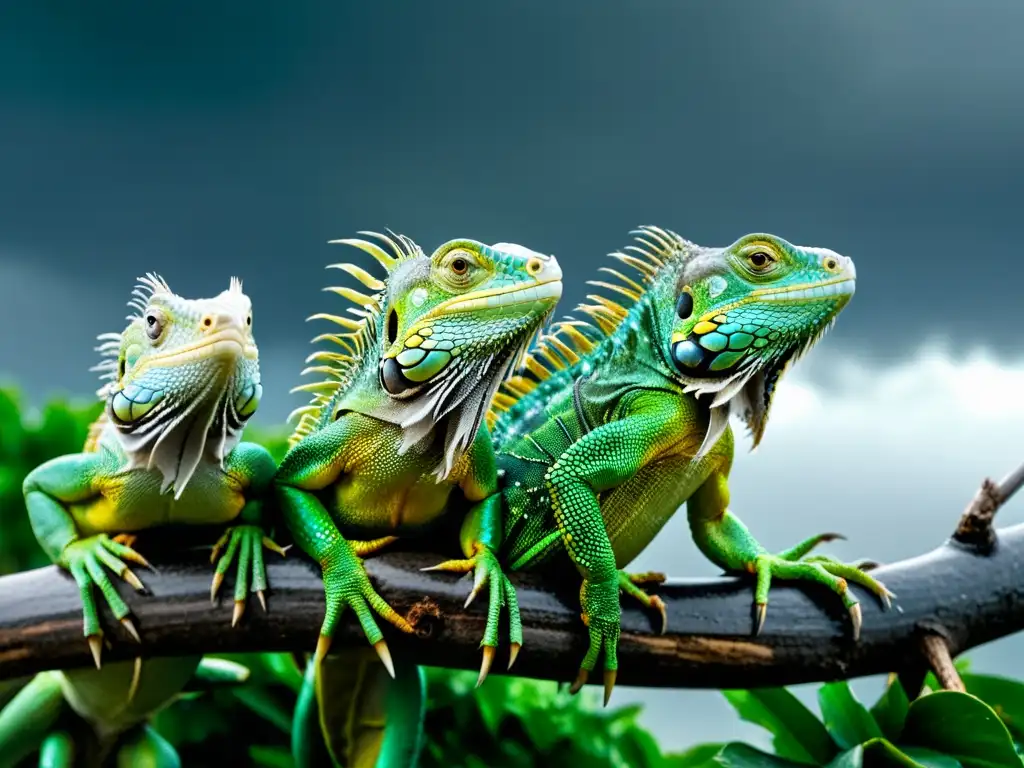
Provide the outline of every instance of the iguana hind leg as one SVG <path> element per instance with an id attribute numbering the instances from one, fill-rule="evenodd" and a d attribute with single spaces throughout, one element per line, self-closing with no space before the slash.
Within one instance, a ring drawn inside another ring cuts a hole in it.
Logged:
<path id="1" fill-rule="evenodd" d="M 861 612 L 859 601 L 848 588 L 848 581 L 859 583 L 877 596 L 884 607 L 889 607 L 893 593 L 862 569 L 826 556 L 803 557 L 820 543 L 840 538 L 837 534 L 822 534 L 806 539 L 795 546 L 778 554 L 769 553 L 757 542 L 743 523 L 728 511 L 729 493 L 725 471 L 714 472 L 688 501 L 688 516 L 694 539 L 701 551 L 715 563 L 730 572 L 745 572 L 756 576 L 755 596 L 756 618 L 753 634 L 759 634 L 765 621 L 770 587 L 773 578 L 811 581 L 825 586 L 838 595 L 850 614 L 854 639 L 859 639 Z"/>

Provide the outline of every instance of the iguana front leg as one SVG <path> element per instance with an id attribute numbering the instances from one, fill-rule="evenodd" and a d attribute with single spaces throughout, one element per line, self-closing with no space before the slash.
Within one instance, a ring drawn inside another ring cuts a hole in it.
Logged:
<path id="1" fill-rule="evenodd" d="M 625 409 L 624 417 L 597 427 L 570 446 L 547 471 L 546 480 L 555 517 L 566 551 L 583 576 L 581 591 L 582 619 L 589 629 L 590 645 L 571 690 L 577 692 L 586 681 L 603 648 L 605 664 L 604 687 L 606 705 L 615 683 L 621 612 L 619 597 L 621 582 L 615 554 L 600 509 L 598 494 L 621 484 L 633 476 L 671 442 L 673 420 L 680 417 L 680 403 L 673 398 L 645 393 L 634 396 Z"/>
<path id="2" fill-rule="evenodd" d="M 766 617 L 769 590 L 772 578 L 807 580 L 824 585 L 840 596 L 851 617 L 854 640 L 859 639 L 861 612 L 859 601 L 848 589 L 848 581 L 859 583 L 878 596 L 887 609 L 894 594 L 859 567 L 823 555 L 801 559 L 818 544 L 837 538 L 837 534 L 823 534 L 812 537 L 779 554 L 771 554 L 760 545 L 742 522 L 729 512 L 728 465 L 727 461 L 722 469 L 714 471 L 688 500 L 688 519 L 695 542 L 705 556 L 727 571 L 751 573 L 756 576 L 755 601 L 757 614 L 755 634 L 760 633 Z"/>
<path id="3" fill-rule="evenodd" d="M 326 595 L 326 612 L 316 650 L 317 661 L 327 654 L 338 622 L 346 607 L 352 607 L 368 640 L 374 647 L 392 676 L 394 668 L 387 645 L 370 609 L 403 631 L 411 633 L 413 629 L 374 589 L 354 545 L 343 537 L 337 526 L 314 492 L 329 487 L 338 480 L 352 451 L 351 446 L 356 430 L 343 419 L 308 437 L 292 449 L 281 464 L 275 479 L 276 492 L 285 521 L 299 547 L 318 562 L 322 569 Z"/>
<path id="4" fill-rule="evenodd" d="M 31 472 L 24 481 L 23 490 L 31 525 L 42 548 L 52 561 L 70 572 L 80 589 L 83 611 L 83 629 L 97 668 L 101 667 L 102 639 L 103 635 L 93 593 L 93 585 L 99 588 L 114 615 L 135 640 L 139 642 L 139 635 L 129 616 L 130 610 L 115 588 L 105 569 L 112 571 L 141 593 L 145 591 L 143 584 L 123 560 L 127 560 L 150 568 L 149 563 L 133 549 L 113 540 L 105 533 L 82 538 L 75 521 L 66 506 L 96 499 L 100 494 L 98 484 L 106 468 L 104 452 L 64 455 L 44 463 Z"/>
<path id="5" fill-rule="evenodd" d="M 502 499 L 498 490 L 495 458 L 489 432 L 482 426 L 469 452 L 469 468 L 459 485 L 468 500 L 477 502 L 467 514 L 463 522 L 460 538 L 465 559 L 446 561 L 424 570 L 474 574 L 473 586 L 464 607 L 468 607 L 486 585 L 489 589 L 488 617 L 482 642 L 483 656 L 477 687 L 482 684 L 492 665 L 498 642 L 498 631 L 501 608 L 508 607 L 510 621 L 510 655 L 508 669 L 512 667 L 522 646 L 522 627 L 518 603 L 514 586 L 504 573 L 498 558 L 502 537 Z"/>
<path id="6" fill-rule="evenodd" d="M 226 573 L 237 555 L 238 563 L 235 587 L 232 626 L 236 626 L 244 612 L 249 589 L 256 594 L 265 612 L 267 607 L 264 592 L 268 588 L 263 552 L 264 547 L 285 556 L 285 550 L 268 536 L 265 507 L 276 469 L 276 465 L 270 453 L 263 447 L 253 443 L 240 443 L 225 460 L 225 473 L 238 484 L 245 499 L 245 504 L 238 517 L 238 524 L 228 528 L 214 546 L 210 560 L 217 563 L 211 587 L 211 601 L 215 601 L 220 586 Z"/>

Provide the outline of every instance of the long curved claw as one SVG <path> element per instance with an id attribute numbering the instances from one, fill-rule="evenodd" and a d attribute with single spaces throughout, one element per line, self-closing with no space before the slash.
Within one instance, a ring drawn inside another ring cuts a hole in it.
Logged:
<path id="1" fill-rule="evenodd" d="M 256 593 L 259 601 L 265 614 L 267 611 L 267 605 L 265 595 L 263 590 L 257 590 Z"/>
<path id="2" fill-rule="evenodd" d="M 216 604 L 216 600 L 217 594 L 224 580 L 224 574 L 215 571 L 211 585 L 210 596 L 211 604 Z"/>
<path id="3" fill-rule="evenodd" d="M 332 638 L 328 635 L 321 634 L 318 639 L 314 657 L 315 663 L 319 664 L 328 653 L 332 643 Z"/>
<path id="4" fill-rule="evenodd" d="M 101 657 L 102 655 L 102 634 L 101 633 L 87 636 L 87 642 L 90 650 L 97 670 L 101 669 L 102 665 Z"/>
<path id="5" fill-rule="evenodd" d="M 853 637 L 854 641 L 859 640 L 862 622 L 862 615 L 861 608 L 859 603 L 854 603 L 848 607 L 853 627 Z"/>
<path id="6" fill-rule="evenodd" d="M 617 670 L 605 670 L 604 675 L 604 693 L 603 706 L 607 707 L 616 682 Z"/>
<path id="7" fill-rule="evenodd" d="M 126 629 L 136 642 L 141 644 L 141 638 L 133 622 L 127 616 L 119 620 L 123 627 Z"/>
<path id="8" fill-rule="evenodd" d="M 664 635 L 667 629 L 667 610 L 664 601 L 659 597 L 655 595 L 650 597 L 650 603 L 651 607 L 658 611 L 661 619 L 661 625 L 659 634 Z"/>
<path id="9" fill-rule="evenodd" d="M 128 568 L 124 568 L 120 574 L 121 578 L 125 581 L 137 591 L 141 593 L 146 593 L 146 588 L 138 577 Z"/>
<path id="10" fill-rule="evenodd" d="M 383 639 L 373 644 L 374 649 L 377 653 L 392 679 L 395 679 L 395 672 L 392 658 L 388 647 L 385 641 Z"/>
<path id="11" fill-rule="evenodd" d="M 520 643 L 512 642 L 510 646 L 509 660 L 507 670 L 510 670 L 515 662 L 522 647 Z"/>
<path id="12" fill-rule="evenodd" d="M 765 623 L 767 611 L 767 603 L 758 603 L 756 606 L 756 618 L 754 635 L 759 636 Z"/>
<path id="13" fill-rule="evenodd" d="M 480 687 L 489 673 L 495 656 L 496 650 L 494 646 L 483 646 L 483 656 L 476 687 Z"/>
<path id="14" fill-rule="evenodd" d="M 573 695 L 577 694 L 582 687 L 587 682 L 589 675 L 589 670 L 581 668 L 575 680 L 569 689 L 569 693 Z"/>
<path id="15" fill-rule="evenodd" d="M 235 600 L 234 605 L 231 626 L 235 627 L 241 619 L 245 610 L 245 600 Z"/>
<path id="16" fill-rule="evenodd" d="M 283 548 L 271 539 L 265 536 L 262 539 L 263 546 L 268 549 L 275 552 L 285 558 L 288 549 L 293 545 L 289 545 Z"/>

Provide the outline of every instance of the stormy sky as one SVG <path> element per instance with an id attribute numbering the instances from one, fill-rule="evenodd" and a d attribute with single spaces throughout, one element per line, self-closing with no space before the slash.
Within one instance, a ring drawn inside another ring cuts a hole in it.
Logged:
<path id="1" fill-rule="evenodd" d="M 0 11 L 0 377 L 18 383 L 36 401 L 52 393 L 91 394 L 94 335 L 120 328 L 135 276 L 157 270 L 182 294 L 213 295 L 238 273 L 253 299 L 267 396 L 257 420 L 276 423 L 303 399 L 289 395 L 316 329 L 303 318 L 333 308 L 324 266 L 346 254 L 325 241 L 366 229 L 403 231 L 428 250 L 453 237 L 516 242 L 557 255 L 567 275 L 563 309 L 570 312 L 607 252 L 622 247 L 637 224 L 660 224 L 704 245 L 724 245 L 750 231 L 770 231 L 798 243 L 831 247 L 856 260 L 858 293 L 834 331 L 786 383 L 764 446 L 734 469 L 735 510 L 775 549 L 815 530 L 844 530 L 852 540 L 831 550 L 845 556 L 903 557 L 941 542 L 982 476 L 1012 469 L 1024 417 L 1014 408 L 1022 390 L 1020 212 L 1024 182 L 1024 100 L 1022 96 L 1024 5 L 1013 1 L 874 0 L 857 3 L 771 2 L 436 2 L 426 3 L 164 3 L 100 5 L 6 4 Z M 731 723 L 715 694 L 671 692 L 647 713 L 666 745 L 755 732 Z M 644 554 L 641 565 L 693 576 L 712 573 L 698 554 L 664 564 L 688 535 L 680 519 Z M 997 644 L 986 658 L 998 669 L 1014 646 Z M 679 705 L 690 711 L 684 724 L 665 718 Z M 1009 508 L 1004 521 L 1019 521 L 1019 507 Z"/>

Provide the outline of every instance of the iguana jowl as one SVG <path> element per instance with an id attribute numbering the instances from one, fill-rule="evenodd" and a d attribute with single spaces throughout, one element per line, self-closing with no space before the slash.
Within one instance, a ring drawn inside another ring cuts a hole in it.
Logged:
<path id="1" fill-rule="evenodd" d="M 412 629 L 372 588 L 361 559 L 400 537 L 424 535 L 446 519 L 456 498 L 471 505 L 461 534 L 464 559 L 442 563 L 437 569 L 475 574 L 470 599 L 488 585 L 488 619 L 484 636 L 480 682 L 494 659 L 501 608 L 508 607 L 513 658 L 522 641 L 515 591 L 496 559 L 501 540 L 500 501 L 491 439 L 483 420 L 496 388 L 521 357 L 561 296 L 561 272 L 555 259 L 513 244 L 488 245 L 469 239 L 450 240 L 428 256 L 408 237 L 365 234 L 373 240 L 340 240 L 372 255 L 388 272 L 385 282 L 353 264 L 333 265 L 359 280 L 367 292 L 344 288 L 328 289 L 353 303 L 352 316 L 314 315 L 340 325 L 343 332 L 317 337 L 334 343 L 336 349 L 314 353 L 312 371 L 327 377 L 324 381 L 298 388 L 316 393 L 312 404 L 300 410 L 301 419 L 275 481 L 284 517 L 298 545 L 322 566 L 327 606 L 314 662 L 322 662 L 342 612 L 351 606 L 365 634 L 393 677 L 394 664 L 373 611 L 406 632 Z M 346 682 L 325 691 L 330 682 L 320 673 L 317 691 L 325 724 L 356 680 L 339 672 Z M 384 745 L 380 764 L 391 764 L 416 750 L 414 735 L 403 742 Z M 325 737 L 333 752 L 351 752 L 351 743 L 337 745 L 344 735 L 324 725 Z M 401 720 L 413 730 L 419 727 L 418 703 Z M 312 702 L 308 690 L 295 719 L 300 727 Z M 414 685 L 407 697 L 411 706 L 422 694 Z M 351 666 L 347 654 L 338 664 Z M 405 681 L 417 679 L 411 669 Z"/>
<path id="2" fill-rule="evenodd" d="M 0 713 L 0 756 L 15 759 L 12 744 L 32 746 L 42 740 L 42 751 L 59 766 L 73 763 L 77 746 L 62 734 L 45 735 L 65 701 L 93 728 L 97 760 L 116 747 L 121 760 L 150 760 L 156 765 L 178 765 L 174 750 L 149 728 L 137 728 L 149 714 L 172 699 L 196 672 L 200 657 L 150 659 L 135 667 L 129 662 L 100 666 L 103 635 L 94 595 L 96 587 L 129 636 L 139 640 L 128 606 L 115 589 L 111 573 L 143 592 L 143 584 L 126 563 L 149 564 L 131 546 L 131 533 L 166 525 L 231 525 L 219 543 L 228 546 L 215 571 L 213 591 L 237 556 L 234 623 L 239 619 L 250 589 L 260 596 L 267 587 L 262 548 L 280 549 L 263 532 L 263 502 L 276 469 L 271 455 L 258 444 L 239 442 L 244 425 L 257 409 L 262 395 L 251 303 L 236 278 L 227 290 L 212 299 L 189 300 L 175 294 L 159 276 L 141 277 L 130 304 L 137 312 L 122 333 L 101 335 L 105 384 L 99 393 L 106 405 L 82 453 L 55 458 L 34 469 L 24 481 L 25 500 L 33 529 L 46 555 L 72 575 L 81 590 L 85 633 L 97 668 L 43 673 Z"/>
<path id="3" fill-rule="evenodd" d="M 505 504 L 501 560 L 508 570 L 539 568 L 567 556 L 582 577 L 580 601 L 591 641 L 573 688 L 578 691 L 604 650 L 606 703 L 615 683 L 620 622 L 620 589 L 665 614 L 660 601 L 638 588 L 645 579 L 623 572 L 685 501 L 694 542 L 709 559 L 728 571 L 756 574 L 757 632 L 764 621 L 772 577 L 813 580 L 836 592 L 850 611 L 856 637 L 861 620 L 857 598 L 847 589 L 847 579 L 865 585 L 888 604 L 890 592 L 862 570 L 827 557 L 803 557 L 834 534 L 817 535 L 778 555 L 768 553 L 729 509 L 728 477 L 734 450 L 729 414 L 740 415 L 751 432 L 754 446 L 761 441 L 777 386 L 785 368 L 821 338 L 854 294 L 854 262 L 830 250 L 797 246 L 769 234 L 751 234 L 724 248 L 702 248 L 666 230 L 649 227 L 640 230 L 635 244 L 612 256 L 636 273 L 635 278 L 608 267 L 612 280 L 593 283 L 627 300 L 627 304 L 596 294 L 580 307 L 594 322 L 564 320 L 525 360 L 524 369 L 502 386 L 489 413 Z"/>

